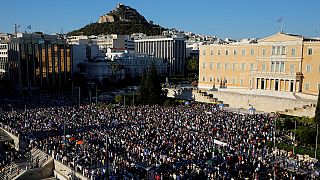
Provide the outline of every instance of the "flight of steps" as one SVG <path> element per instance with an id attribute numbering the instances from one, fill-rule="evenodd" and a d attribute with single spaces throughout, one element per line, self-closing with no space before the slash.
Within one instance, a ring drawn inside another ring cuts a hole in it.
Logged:
<path id="1" fill-rule="evenodd" d="M 2 180 L 11 179 L 16 175 L 18 170 L 18 166 L 14 163 L 11 163 L 7 165 L 3 168 L 1 173 L 0 174 L 0 179 Z"/>
<path id="2" fill-rule="evenodd" d="M 50 156 L 42 151 L 36 148 L 33 148 L 31 151 L 31 161 L 34 165 L 38 167 L 42 167 L 50 158 Z"/>
<path id="3" fill-rule="evenodd" d="M 213 96 L 214 95 L 206 92 L 207 91 L 202 91 L 198 90 L 200 91 L 194 91 L 193 93 L 197 94 L 196 99 L 198 101 L 210 103 L 220 104 L 224 104 L 225 108 L 226 107 L 229 107 L 229 105 L 227 104 L 222 103 L 224 102 L 222 101 L 217 98 Z"/>
<path id="4" fill-rule="evenodd" d="M 2 172 L 0 174 L 0 180 L 10 180 L 17 176 L 25 170 L 27 169 L 34 168 L 38 168 L 43 166 L 48 160 L 53 159 L 49 155 L 40 150 L 36 148 L 33 149 L 25 154 L 25 159 L 22 161 L 17 162 L 13 162 L 4 167 Z"/>

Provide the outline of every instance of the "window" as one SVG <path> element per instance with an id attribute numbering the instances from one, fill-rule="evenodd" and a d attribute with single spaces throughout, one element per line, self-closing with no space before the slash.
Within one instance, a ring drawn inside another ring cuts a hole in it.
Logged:
<path id="1" fill-rule="evenodd" d="M 262 49 L 262 55 L 265 56 L 266 56 L 266 49 Z"/>
<path id="2" fill-rule="evenodd" d="M 312 48 L 308 48 L 308 52 L 307 53 L 308 55 L 312 55 L 313 51 L 312 52 Z"/>
<path id="3" fill-rule="evenodd" d="M 265 72 L 266 72 L 266 64 L 262 64 L 262 71 Z"/>
<path id="4" fill-rule="evenodd" d="M 226 55 L 229 55 L 229 50 L 226 50 Z"/>
<path id="5" fill-rule="evenodd" d="M 245 56 L 245 49 L 242 49 L 242 56 Z"/>
<path id="6" fill-rule="evenodd" d="M 229 63 L 227 61 L 225 64 L 225 70 L 228 70 Z"/>
<path id="7" fill-rule="evenodd" d="M 273 72 L 274 72 L 275 68 L 274 70 L 275 67 L 274 64 L 275 66 L 275 61 L 274 63 L 272 60 L 271 65 L 270 71 Z"/>
<path id="8" fill-rule="evenodd" d="M 280 53 L 280 46 L 277 46 L 277 55 L 281 54 Z"/>
<path id="9" fill-rule="evenodd" d="M 212 76 L 210 76 L 210 82 L 214 81 L 213 80 Z"/>
<path id="10" fill-rule="evenodd" d="M 290 67 L 290 73 L 294 73 L 295 71 L 295 65 L 291 64 Z"/>
<path id="11" fill-rule="evenodd" d="M 218 50 L 218 55 L 221 55 L 221 50 Z"/>
<path id="12" fill-rule="evenodd" d="M 211 48 L 210 54 L 213 55 L 213 50 Z"/>
<path id="13" fill-rule="evenodd" d="M 279 72 L 279 68 L 280 64 L 279 62 L 276 62 L 276 65 L 275 72 Z"/>
<path id="14" fill-rule="evenodd" d="M 287 47 L 283 46 L 281 48 L 281 54 L 284 55 L 286 54 L 286 48 Z"/>
<path id="15" fill-rule="evenodd" d="M 237 55 L 237 50 L 235 49 L 234 48 L 233 55 Z"/>
<path id="16" fill-rule="evenodd" d="M 294 56 L 296 55 L 296 50 L 297 49 L 293 48 L 291 50 L 291 55 Z"/>
<path id="17" fill-rule="evenodd" d="M 312 69 L 312 67 L 309 63 L 307 66 L 306 64 L 306 71 L 307 73 L 311 73 Z"/>
<path id="18" fill-rule="evenodd" d="M 203 55 L 206 55 L 206 51 L 204 49 L 203 51 Z"/>
<path id="19" fill-rule="evenodd" d="M 205 68 L 206 64 L 207 63 L 203 62 L 203 68 Z"/>
<path id="20" fill-rule="evenodd" d="M 242 63 L 241 66 L 241 70 L 245 70 L 245 63 Z"/>
<path id="21" fill-rule="evenodd" d="M 232 69 L 235 70 L 236 70 L 236 63 L 233 63 L 232 65 Z M 319 69 L 320 71 L 320 67 L 319 65 Z"/>
<path id="22" fill-rule="evenodd" d="M 234 78 L 232 78 L 232 84 L 236 84 L 236 79 Z"/>
<path id="23" fill-rule="evenodd" d="M 210 69 L 213 69 L 213 62 L 210 62 Z"/>
<path id="24" fill-rule="evenodd" d="M 242 86 L 244 83 L 244 79 L 242 77 L 240 80 L 240 85 Z"/>
<path id="25" fill-rule="evenodd" d="M 305 90 L 309 90 L 310 88 L 310 83 L 306 82 L 308 83 L 305 83 Z"/>
<path id="26" fill-rule="evenodd" d="M 274 45 L 272 48 L 272 55 L 275 55 L 276 47 Z"/>
<path id="27" fill-rule="evenodd" d="M 254 55 L 254 49 L 251 49 L 250 52 L 251 55 Z"/>
<path id="28" fill-rule="evenodd" d="M 254 69 L 254 64 L 252 62 L 250 65 L 250 71 L 253 71 Z"/>
<path id="29" fill-rule="evenodd" d="M 218 64 L 217 62 L 217 68 L 219 71 L 220 67 L 220 63 L 221 65 L 220 61 Z"/>
<path id="30" fill-rule="evenodd" d="M 206 78 L 204 76 L 202 79 L 204 83 L 206 79 Z"/>
<path id="31" fill-rule="evenodd" d="M 284 62 L 280 62 L 280 72 L 284 72 Z"/>

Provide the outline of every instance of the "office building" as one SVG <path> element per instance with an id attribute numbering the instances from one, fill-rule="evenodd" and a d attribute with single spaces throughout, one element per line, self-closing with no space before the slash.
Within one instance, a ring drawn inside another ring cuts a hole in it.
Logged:
<path id="1" fill-rule="evenodd" d="M 34 90 L 43 87 L 62 87 L 68 83 L 72 73 L 72 51 L 70 47 L 63 38 L 55 35 L 30 34 L 24 33 L 18 33 L 16 37 L 8 44 L 8 68 L 9 80 L 16 89 L 21 90 Z"/>
<path id="2" fill-rule="evenodd" d="M 168 71 L 169 75 L 182 75 L 184 74 L 184 70 L 186 57 L 186 46 L 185 39 L 180 37 L 154 36 L 148 36 L 146 37 L 141 37 L 141 39 L 136 39 L 134 40 L 135 46 L 135 52 L 138 53 L 144 53 L 157 58 L 161 58 L 165 60 L 168 64 Z"/>

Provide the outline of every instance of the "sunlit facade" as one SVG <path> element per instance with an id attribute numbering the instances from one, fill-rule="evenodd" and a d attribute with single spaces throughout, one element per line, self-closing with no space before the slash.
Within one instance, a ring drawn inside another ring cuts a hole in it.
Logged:
<path id="1" fill-rule="evenodd" d="M 266 91 L 289 92 L 299 92 L 317 95 L 320 87 L 320 39 L 312 38 L 305 38 L 304 36 L 281 33 L 276 34 L 259 40 L 250 40 L 245 42 L 241 42 L 226 44 L 221 44 L 205 45 L 200 47 L 199 74 L 199 87 L 209 89 L 214 88 L 228 88 L 251 89 Z"/>
<path id="2" fill-rule="evenodd" d="M 70 78 L 72 71 L 72 51 L 69 44 L 68 46 L 64 39 L 60 39 L 58 36 L 52 35 L 28 34 L 23 34 L 21 33 L 8 44 L 8 64 L 9 78 L 12 84 L 17 88 L 21 90 L 30 90 L 45 87 L 60 87 L 64 86 L 70 82 Z"/>

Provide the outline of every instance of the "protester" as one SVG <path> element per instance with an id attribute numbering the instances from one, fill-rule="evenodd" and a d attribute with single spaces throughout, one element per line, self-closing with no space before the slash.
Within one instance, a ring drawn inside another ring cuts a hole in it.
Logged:
<path id="1" fill-rule="evenodd" d="M 274 131 L 274 118 L 267 114 L 239 114 L 226 111 L 213 104 L 193 104 L 189 106 L 182 105 L 171 107 L 166 107 L 155 105 L 131 106 L 110 108 L 106 106 L 84 105 L 78 107 L 71 104 L 61 103 L 64 105 L 43 108 L 35 106 L 31 109 L 15 111 L 6 111 L 1 114 L 1 127 L 17 135 L 29 144 L 28 149 L 39 148 L 54 158 L 69 166 L 76 171 L 92 179 L 104 179 L 112 177 L 122 179 L 140 178 L 144 175 L 136 164 L 141 163 L 147 166 L 153 167 L 156 179 L 264 179 L 273 178 L 274 172 L 279 179 L 287 179 L 291 174 L 285 170 L 285 161 L 275 164 L 273 150 L 268 144 L 273 143 Z"/>

